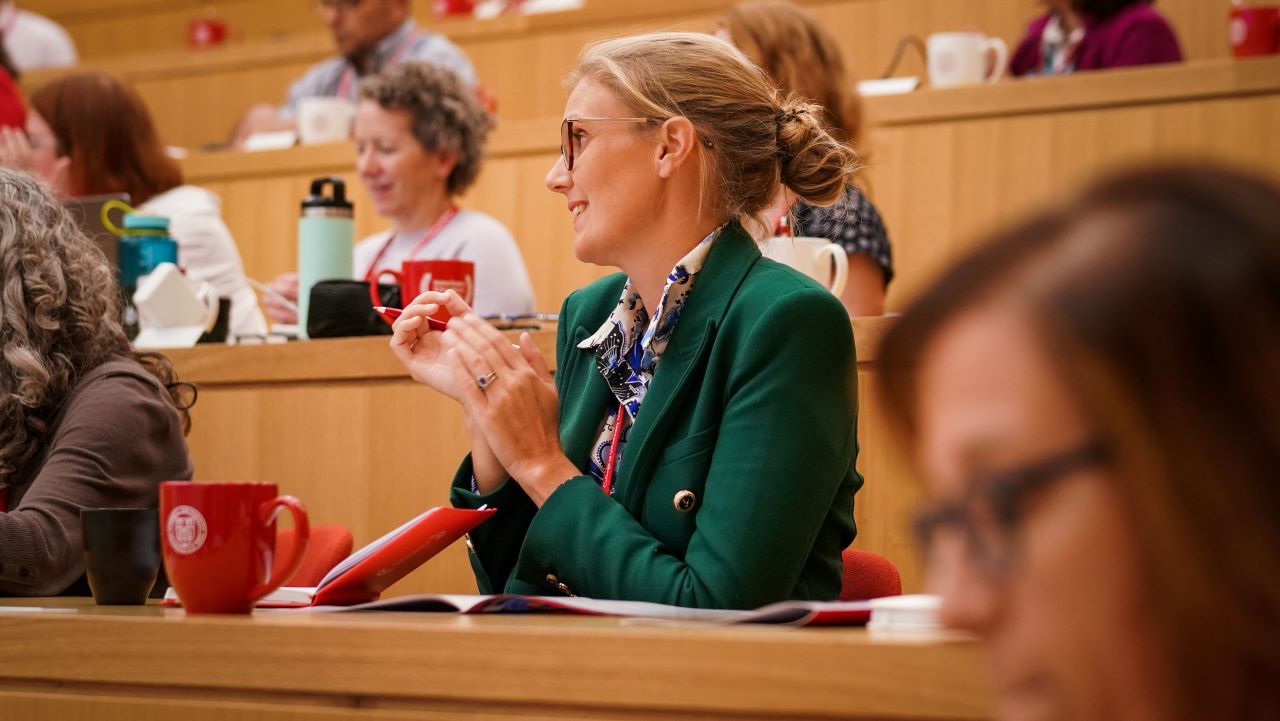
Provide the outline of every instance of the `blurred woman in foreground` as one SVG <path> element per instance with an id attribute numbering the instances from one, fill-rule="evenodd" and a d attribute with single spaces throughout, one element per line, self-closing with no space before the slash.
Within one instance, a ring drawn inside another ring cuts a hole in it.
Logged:
<path id="1" fill-rule="evenodd" d="M 1272 719 L 1280 717 L 1280 575 L 1277 571 L 1280 542 L 1280 385 L 1280 188 L 1234 172 L 1191 166 L 1132 172 L 1112 179 L 1002 235 L 964 259 L 915 302 L 883 343 L 887 405 L 909 437 L 932 499 L 917 527 L 930 554 L 929 583 L 943 598 L 944 623 L 976 632 L 985 639 L 1002 719 Z"/>

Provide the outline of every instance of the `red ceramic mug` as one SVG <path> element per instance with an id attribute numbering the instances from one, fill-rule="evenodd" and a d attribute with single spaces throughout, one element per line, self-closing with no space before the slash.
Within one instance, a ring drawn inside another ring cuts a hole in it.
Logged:
<path id="1" fill-rule="evenodd" d="M 384 305 L 378 295 L 377 282 L 384 275 L 390 275 L 396 278 L 401 290 L 401 305 L 406 306 L 423 292 L 430 290 L 440 292 L 453 290 L 469 305 L 474 305 L 475 275 L 475 265 L 472 261 L 433 259 L 412 259 L 404 261 L 400 271 L 385 269 L 378 271 L 370 284 L 370 297 L 374 306 Z M 432 317 L 446 323 L 452 315 L 442 306 Z"/>
<path id="2" fill-rule="evenodd" d="M 1229 34 L 1233 55 L 1237 57 L 1246 57 L 1280 53 L 1280 5 L 1244 5 L 1232 7 L 1229 19 Z"/>
<path id="3" fill-rule="evenodd" d="M 279 496 L 273 483 L 208 483 L 175 481 L 161 483 L 160 496 L 161 543 L 165 569 L 186 610 L 191 613 L 250 613 L 257 600 L 279 587 L 300 566 L 309 537 L 308 517 L 302 503 L 292 496 Z M 298 541 L 291 558 L 280 560 L 275 558 L 276 518 L 282 508 L 293 516 Z"/>

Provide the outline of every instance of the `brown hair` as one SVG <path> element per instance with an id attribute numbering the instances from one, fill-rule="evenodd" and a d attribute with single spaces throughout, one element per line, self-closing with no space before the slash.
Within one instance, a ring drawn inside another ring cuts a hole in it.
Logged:
<path id="1" fill-rule="evenodd" d="M 50 80 L 31 95 L 30 106 L 49 126 L 58 142 L 58 154 L 70 157 L 68 192 L 72 196 L 127 192 L 135 206 L 182 184 L 183 178 L 180 167 L 166 152 L 155 130 L 150 114 L 138 94 L 123 82 L 110 74 L 95 71 L 74 73 Z"/>
<path id="2" fill-rule="evenodd" d="M 118 293 L 112 271 L 104 255 L 46 189 L 30 175 L 0 167 L 0 353 L 5 369 L 0 374 L 0 488 L 6 485 L 37 456 L 45 444 L 51 423 L 80 379 L 92 369 L 110 360 L 125 358 L 140 362 L 168 391 L 187 431 L 190 425 L 188 410 L 195 401 L 195 387 L 177 380 L 168 358 L 157 353 L 134 352 L 121 326 Z"/>
<path id="3" fill-rule="evenodd" d="M 1276 573 L 1280 509 L 1280 383 L 1280 188 L 1241 173 L 1199 166 L 1170 166 L 1128 172 L 1103 181 L 1075 199 L 1005 233 L 961 260 L 915 301 L 885 339 L 881 351 L 886 408 L 907 439 L 914 437 L 917 407 L 913 366 L 948 323 L 968 310 L 993 304 L 1021 309 L 1108 451 L 1110 463 L 1138 535 L 1151 610 L 1175 678 L 1169 694 L 1190 717 L 1211 708 L 1217 717 L 1248 721 L 1280 715 L 1280 647 L 1274 641 L 1280 622 L 1280 573 Z"/>
<path id="4" fill-rule="evenodd" d="M 704 188 L 714 200 L 716 213 L 761 224 L 756 216 L 770 204 L 779 182 L 810 203 L 827 206 L 838 200 L 857 166 L 854 152 L 825 131 L 820 107 L 793 95 L 782 98 L 772 84 L 741 52 L 719 39 L 700 33 L 653 33 L 597 42 L 585 48 L 567 81 L 570 87 L 588 76 L 607 88 L 639 116 L 664 119 L 680 116 L 690 120 L 702 142 L 697 148 L 703 162 Z"/>
<path id="5" fill-rule="evenodd" d="M 446 181 L 446 192 L 452 196 L 460 195 L 473 184 L 481 169 L 487 136 L 493 126 L 492 119 L 483 107 L 475 91 L 450 70 L 431 63 L 409 62 L 396 65 L 362 81 L 359 88 L 361 99 L 371 100 L 386 110 L 404 110 L 410 114 L 412 131 L 418 142 L 429 152 L 447 151 L 457 154 L 457 162 Z"/>
<path id="6" fill-rule="evenodd" d="M 809 11 L 786 0 L 751 0 L 731 7 L 719 20 L 719 27 L 727 31 L 733 43 L 770 77 L 783 92 L 793 92 L 823 107 L 822 117 L 827 129 L 837 138 L 860 150 L 863 128 L 863 109 L 860 97 L 852 89 L 843 58 L 834 36 Z"/>

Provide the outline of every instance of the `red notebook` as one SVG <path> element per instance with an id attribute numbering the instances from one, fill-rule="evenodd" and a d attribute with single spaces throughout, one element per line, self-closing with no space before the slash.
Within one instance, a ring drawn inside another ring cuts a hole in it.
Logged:
<path id="1" fill-rule="evenodd" d="M 490 508 L 477 510 L 437 507 L 423 513 L 360 549 L 335 566 L 316 587 L 281 587 L 257 602 L 259 607 L 297 607 L 331 605 L 353 605 L 377 600 L 386 589 L 417 568 L 497 511 Z M 168 605 L 180 605 L 181 601 L 174 589 L 169 587 L 162 603 Z"/>

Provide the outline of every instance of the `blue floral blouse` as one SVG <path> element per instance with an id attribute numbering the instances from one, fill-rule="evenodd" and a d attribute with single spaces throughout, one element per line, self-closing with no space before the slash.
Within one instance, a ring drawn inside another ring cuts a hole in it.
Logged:
<path id="1" fill-rule="evenodd" d="M 608 404 L 602 426 L 589 458 L 587 472 L 602 484 L 614 436 L 615 424 L 623 423 L 615 463 L 620 462 L 630 427 L 640 407 L 658 364 L 714 241 L 724 225 L 708 235 L 674 266 L 667 279 L 655 313 L 651 318 L 629 279 L 624 287 L 617 306 L 596 333 L 579 344 L 579 348 L 594 349 L 597 369 L 608 384 L 615 399 Z M 618 418 L 619 403 L 627 409 L 623 419 Z"/>

